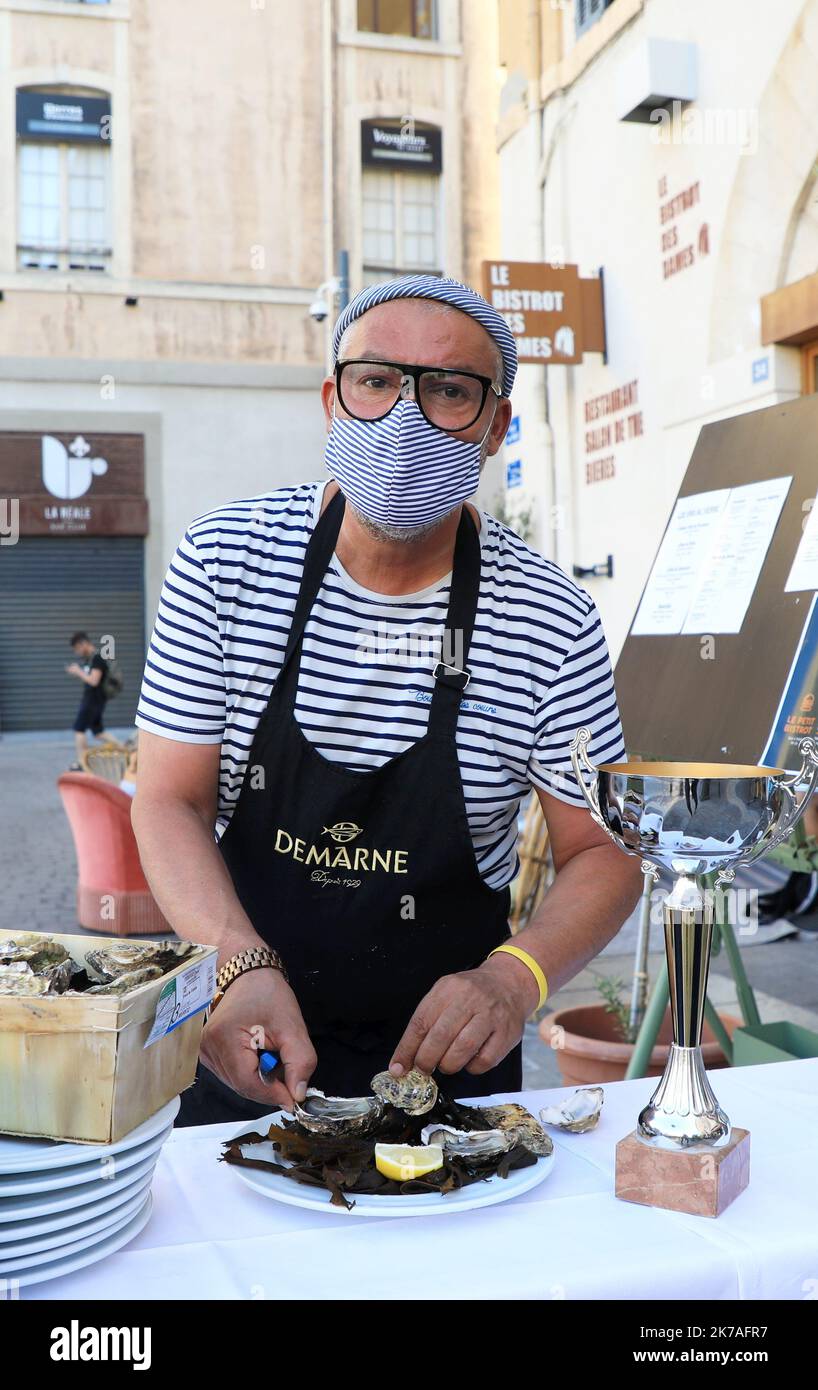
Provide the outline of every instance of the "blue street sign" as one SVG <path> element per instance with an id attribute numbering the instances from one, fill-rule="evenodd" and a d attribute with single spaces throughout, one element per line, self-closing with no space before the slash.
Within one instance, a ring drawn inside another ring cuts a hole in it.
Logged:
<path id="1" fill-rule="evenodd" d="M 519 459 L 511 461 L 507 464 L 506 485 L 508 489 L 522 485 L 522 461 Z"/>
<path id="2" fill-rule="evenodd" d="M 521 432 L 520 425 L 520 418 L 518 415 L 512 417 L 504 442 L 507 444 L 513 444 L 519 441 Z"/>

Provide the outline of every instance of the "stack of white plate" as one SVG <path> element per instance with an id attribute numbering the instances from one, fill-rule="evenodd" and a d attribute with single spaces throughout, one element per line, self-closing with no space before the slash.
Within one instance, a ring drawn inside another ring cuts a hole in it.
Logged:
<path id="1" fill-rule="evenodd" d="M 177 1097 L 117 1143 L 102 1146 L 0 1136 L 0 1285 L 14 1283 L 20 1287 L 56 1278 L 98 1261 L 126 1245 L 143 1229 L 151 1214 L 151 1183 L 161 1148 L 170 1134 L 180 1103 Z"/>

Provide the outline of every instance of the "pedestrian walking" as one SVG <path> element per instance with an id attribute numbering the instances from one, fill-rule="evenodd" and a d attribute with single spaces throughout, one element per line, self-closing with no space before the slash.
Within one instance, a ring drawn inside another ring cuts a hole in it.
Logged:
<path id="1" fill-rule="evenodd" d="M 105 683 L 109 670 L 108 664 L 91 641 L 86 631 L 78 631 L 73 634 L 70 641 L 76 659 L 65 668 L 67 673 L 83 681 L 84 687 L 73 727 L 76 758 L 70 770 L 81 770 L 81 758 L 88 746 L 88 732 L 97 737 L 101 736 L 104 728 L 103 718 L 106 702 Z"/>

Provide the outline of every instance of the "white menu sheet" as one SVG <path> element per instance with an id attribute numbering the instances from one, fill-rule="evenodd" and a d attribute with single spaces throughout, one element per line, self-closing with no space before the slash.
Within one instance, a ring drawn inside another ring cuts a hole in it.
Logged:
<path id="1" fill-rule="evenodd" d="M 806 522 L 785 588 L 785 592 L 792 592 L 804 590 L 818 590 L 818 498 L 815 498 L 806 518 Z"/>
<path id="2" fill-rule="evenodd" d="M 678 634 L 681 630 L 700 576 L 702 566 L 713 542 L 713 536 L 730 493 L 730 488 L 678 498 L 655 561 L 631 630 L 633 635 Z"/>
<path id="3" fill-rule="evenodd" d="M 712 546 L 682 629 L 683 634 L 726 634 L 739 632 L 748 608 L 792 479 L 784 477 L 733 488 L 721 515 Z"/>
<path id="4" fill-rule="evenodd" d="M 631 635 L 654 635 L 739 633 L 792 481 L 791 476 L 678 498 L 631 629 Z"/>

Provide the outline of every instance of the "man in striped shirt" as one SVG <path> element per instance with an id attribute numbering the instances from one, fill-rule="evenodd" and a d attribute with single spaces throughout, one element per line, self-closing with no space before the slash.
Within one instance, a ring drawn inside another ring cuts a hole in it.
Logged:
<path id="1" fill-rule="evenodd" d="M 329 481 L 278 490 L 222 507 L 192 523 L 169 566 L 148 655 L 139 710 L 140 773 L 133 817 L 143 863 L 159 906 L 180 936 L 218 946 L 222 994 L 203 1033 L 201 1083 L 186 1097 L 184 1121 L 217 1120 L 303 1099 L 308 1083 L 338 1094 L 361 1094 L 375 1071 L 438 1070 L 459 1095 L 519 1089 L 521 1032 L 531 1011 L 602 949 L 635 905 L 640 886 L 639 862 L 622 855 L 593 822 L 571 772 L 568 745 L 578 726 L 589 725 L 596 762 L 622 759 L 624 751 L 606 643 L 591 597 L 507 528 L 469 502 L 486 457 L 497 452 L 508 427 L 517 353 L 508 326 L 480 295 L 455 281 L 415 275 L 363 290 L 341 315 L 334 333 L 335 371 L 323 384 Z M 518 804 L 533 786 L 545 813 L 557 877 L 526 931 L 507 942 L 508 885 L 515 872 Z M 271 1085 L 256 1069 L 261 1046 L 281 1059 Z"/>

